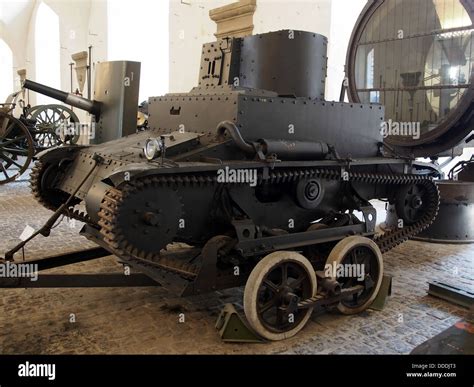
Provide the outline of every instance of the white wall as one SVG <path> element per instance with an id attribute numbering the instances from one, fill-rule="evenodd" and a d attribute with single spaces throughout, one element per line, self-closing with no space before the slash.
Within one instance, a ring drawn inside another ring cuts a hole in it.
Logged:
<path id="1" fill-rule="evenodd" d="M 60 23 L 60 65 L 61 77 L 60 88 L 66 91 L 70 91 L 70 76 L 69 63 L 72 63 L 71 54 L 87 49 L 87 39 L 88 33 L 86 28 L 89 17 L 91 2 L 90 0 L 42 0 L 47 5 L 58 15 Z M 27 71 L 27 78 L 34 80 L 36 78 L 35 63 L 35 43 L 34 34 L 37 9 L 41 1 L 30 1 L 33 5 L 28 24 L 27 34 L 24 40 L 24 46 L 26 49 L 26 56 L 24 64 L 19 67 L 26 67 Z M 36 105 L 36 98 L 35 93 L 30 92 L 30 101 L 31 105 Z M 73 88 L 77 87 L 77 84 L 74 73 L 73 80 Z"/>
<path id="2" fill-rule="evenodd" d="M 145 0 L 134 0 L 132 5 L 129 0 L 108 0 L 108 60 L 128 60 L 141 62 L 140 92 L 139 101 L 147 100 L 150 95 L 163 94 L 168 93 L 169 85 L 169 1 Z"/>
<path id="3" fill-rule="evenodd" d="M 215 8 L 234 2 L 227 0 L 206 0 L 202 1 L 192 0 L 186 0 L 184 3 L 179 0 L 170 0 L 170 16 L 169 35 L 170 43 L 169 72 L 169 88 L 170 92 L 188 92 L 192 87 L 197 86 L 202 44 L 216 40 L 214 34 L 216 31 L 216 25 L 209 17 L 209 10 Z"/>
<path id="4" fill-rule="evenodd" d="M 24 67 L 28 61 L 26 44 L 31 16 L 34 9 L 34 1 L 30 0 L 19 0 L 17 1 L 0 1 L 0 36 L 11 49 L 13 54 L 13 67 L 12 71 L 14 79 L 18 79 L 17 70 Z M 17 82 L 16 86 L 19 87 L 19 83 Z"/>
<path id="5" fill-rule="evenodd" d="M 90 12 L 91 0 L 45 0 L 45 3 L 51 7 L 59 17 L 60 21 L 61 64 L 61 90 L 70 91 L 70 76 L 69 65 L 72 61 L 71 54 L 87 49 L 87 29 L 84 27 L 87 26 Z M 74 73 L 73 81 L 76 81 Z"/>
<path id="6" fill-rule="evenodd" d="M 257 8 L 254 17 L 254 34 L 256 34 L 285 29 L 299 30 L 318 33 L 328 37 L 330 29 L 331 13 L 331 0 L 257 0 Z"/>
<path id="7" fill-rule="evenodd" d="M 254 33 L 261 33 L 289 28 L 316 32 L 327 36 L 329 40 L 329 57 L 326 99 L 338 99 L 343 76 L 347 45 L 354 23 L 367 0 L 258 0 L 254 21 L 255 26 Z M 203 43 L 214 41 L 215 24 L 208 16 L 209 10 L 233 2 L 233 0 L 170 0 L 169 19 L 169 71 L 159 59 L 147 59 L 148 72 L 159 74 L 156 86 L 151 82 L 146 82 L 146 89 L 140 95 L 160 95 L 168 89 L 171 92 L 187 92 L 197 84 L 201 47 Z M 43 0 L 60 16 L 61 30 L 61 88 L 69 91 L 70 85 L 69 65 L 72 53 L 84 50 L 92 44 L 93 68 L 95 63 L 109 59 L 108 45 L 107 0 Z M 35 11 L 40 0 L 3 0 L 0 4 L 0 35 L 12 49 L 14 56 L 14 73 L 19 68 L 27 66 L 28 78 L 35 79 L 33 38 Z M 146 4 L 136 8 L 136 2 L 130 1 L 128 7 L 124 7 L 125 12 L 137 11 L 135 17 L 140 20 L 140 14 L 147 33 L 142 33 L 142 38 L 151 53 L 157 58 L 163 49 L 156 45 L 162 26 L 157 24 L 151 25 L 154 13 L 144 11 Z M 130 35 L 141 36 L 136 26 Z M 169 88 L 166 84 L 166 72 L 169 76 Z M 133 40 L 127 40 L 126 46 L 133 45 Z M 125 24 L 122 31 L 127 32 L 129 27 Z M 147 0 L 151 2 L 162 2 L 167 0 Z M 161 60 L 166 61 L 166 52 Z M 74 74 L 74 87 L 76 83 Z"/>
<path id="8" fill-rule="evenodd" d="M 329 42 L 328 53 L 328 76 L 326 86 L 326 100 L 339 100 L 342 82 L 345 75 L 345 68 L 346 54 L 351 35 L 356 22 L 362 10 L 366 4 L 368 0 L 331 0 L 331 8 Z"/>
<path id="9" fill-rule="evenodd" d="M 329 38 L 328 57 L 328 77 L 326 85 L 326 99 L 339 99 L 341 83 L 344 77 L 344 67 L 347 47 L 354 24 L 367 0 L 257 0 L 257 7 L 254 16 L 254 34 L 287 29 L 301 30 L 319 33 Z M 197 85 L 201 50 L 201 44 L 215 40 L 214 33 L 216 29 L 215 23 L 210 20 L 208 14 L 209 10 L 233 2 L 232 0 L 221 1 L 215 0 L 204 1 L 186 0 L 191 4 L 182 4 L 180 0 L 171 0 L 170 19 L 170 92 L 185 92 Z"/>

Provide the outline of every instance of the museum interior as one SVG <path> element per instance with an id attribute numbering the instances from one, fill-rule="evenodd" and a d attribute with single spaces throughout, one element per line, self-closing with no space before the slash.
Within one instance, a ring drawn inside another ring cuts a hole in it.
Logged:
<path id="1" fill-rule="evenodd" d="M 474 2 L 470 0 L 4 0 L 0 1 L 0 354 L 474 354 Z"/>

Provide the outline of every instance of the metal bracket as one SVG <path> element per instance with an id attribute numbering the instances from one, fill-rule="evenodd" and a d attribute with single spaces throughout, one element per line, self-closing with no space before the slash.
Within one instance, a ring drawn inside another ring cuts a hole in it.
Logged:
<path id="1" fill-rule="evenodd" d="M 219 254 L 224 248 L 231 249 L 234 245 L 232 238 L 223 238 L 220 236 L 211 238 L 206 244 L 201 251 L 202 265 L 197 277 L 187 285 L 182 294 L 182 296 L 186 296 L 217 290 L 217 286 L 218 271 L 217 267 Z M 224 250 L 227 252 L 230 250 Z"/>
<path id="2" fill-rule="evenodd" d="M 369 205 L 365 206 L 359 208 L 362 212 L 364 217 L 366 227 L 366 231 L 367 233 L 371 233 L 375 232 L 376 223 L 377 217 L 376 210 L 373 206 Z"/>
<path id="3" fill-rule="evenodd" d="M 41 274 L 37 276 L 36 280 L 27 277 L 11 278 L 0 278 L 0 288 L 92 288 L 115 287 L 139 287 L 162 286 L 144 273 L 133 273 L 126 275 L 123 273 L 100 273 L 98 274 Z"/>
<path id="4" fill-rule="evenodd" d="M 255 225 L 251 219 L 245 219 L 241 220 L 232 220 L 232 224 L 234 227 L 239 241 L 253 240 L 254 239 L 261 238 L 261 233 L 257 226 Z"/>

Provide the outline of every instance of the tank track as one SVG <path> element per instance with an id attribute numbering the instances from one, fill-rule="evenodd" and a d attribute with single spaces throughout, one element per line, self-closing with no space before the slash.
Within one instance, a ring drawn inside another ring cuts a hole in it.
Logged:
<path id="1" fill-rule="evenodd" d="M 104 239 L 117 254 L 131 263 L 135 263 L 143 268 L 148 269 L 158 268 L 179 276 L 179 277 L 190 280 L 196 277 L 199 269 L 196 265 L 178 263 L 170 258 L 158 256 L 153 256 L 141 257 L 134 250 L 132 254 L 123 249 L 115 249 L 116 244 L 109 239 L 104 237 Z M 48 196 L 44 194 L 40 188 L 40 179 L 42 171 L 45 166 L 41 161 L 37 161 L 33 167 L 30 176 L 30 188 L 35 199 L 44 207 L 52 211 L 56 211 L 60 206 L 55 203 L 53 203 Z M 85 213 L 71 206 L 65 210 L 64 215 L 68 217 L 85 223 L 95 228 L 101 228 L 101 232 L 105 234 L 105 228 L 96 223 Z M 113 188 L 107 192 L 108 203 L 114 200 L 114 191 L 121 192 Z"/>
<path id="2" fill-rule="evenodd" d="M 130 261 L 136 261 L 141 264 L 159 268 L 186 279 L 195 278 L 199 271 L 199 266 L 183 262 L 178 262 L 171 258 L 163 257 L 158 254 L 146 253 L 127 245 L 116 224 L 117 212 L 124 199 L 146 185 L 151 184 L 158 185 L 176 185 L 184 187 L 191 185 L 196 185 L 200 186 L 218 183 L 216 175 L 205 174 L 193 175 L 149 177 L 127 184 L 121 189 L 113 188 L 109 189 L 104 197 L 99 214 L 100 221 L 97 225 L 87 214 L 71 206 L 65 211 L 64 215 L 82 222 L 86 223 L 95 228 L 99 228 L 105 242 L 120 256 Z M 374 240 L 383 253 L 387 252 L 430 226 L 437 214 L 439 205 L 439 192 L 431 178 L 417 175 L 404 175 L 348 172 L 349 181 L 373 184 L 389 184 L 398 185 L 418 183 L 424 185 L 428 189 L 430 200 L 427 210 L 421 219 L 414 224 L 376 236 Z M 337 168 L 293 168 L 295 169 L 275 170 L 270 171 L 268 178 L 264 180 L 260 174 L 258 184 L 281 184 L 294 182 L 303 178 L 319 178 L 327 180 L 341 180 L 341 170 Z M 36 200 L 45 207 L 53 211 L 57 210 L 59 206 L 52 203 L 46 195 L 41 191 L 39 177 L 44 166 L 39 160 L 33 168 L 31 174 L 31 189 Z"/>
<path id="3" fill-rule="evenodd" d="M 427 210 L 421 219 L 412 225 L 395 230 L 389 231 L 375 237 L 374 241 L 379 247 L 382 253 L 385 253 L 416 235 L 431 225 L 437 216 L 440 200 L 439 190 L 430 177 L 414 175 L 378 174 L 374 173 L 360 173 L 348 171 L 348 180 L 352 182 L 359 182 L 371 184 L 389 184 L 396 185 L 413 184 L 415 183 L 424 185 L 429 193 L 430 200 L 427 206 Z M 329 180 L 341 180 L 341 171 L 337 169 L 294 169 L 296 170 L 283 172 L 277 171 L 270 173 L 270 183 L 278 183 L 293 182 L 300 178 L 311 177 L 316 177 Z"/>
<path id="4" fill-rule="evenodd" d="M 49 196 L 44 194 L 44 193 L 41 189 L 40 183 L 41 175 L 45 167 L 45 166 L 39 159 L 32 168 L 30 175 L 30 188 L 35 199 L 43 206 L 48 209 L 52 211 L 56 211 L 60 206 L 60 204 L 53 202 Z M 98 227 L 86 213 L 74 208 L 75 204 L 67 208 L 64 215 L 70 218 L 77 220 L 81 222 L 86 223 L 97 228 Z M 67 195 L 63 195 L 64 197 L 60 199 L 64 202 L 67 200 Z M 62 193 L 61 190 L 57 192 Z"/>
<path id="5" fill-rule="evenodd" d="M 198 266 L 191 264 L 178 262 L 172 259 L 163 258 L 159 254 L 147 253 L 131 246 L 125 241 L 117 222 L 117 217 L 120 210 L 120 206 L 127 197 L 133 194 L 143 187 L 150 184 L 157 186 L 164 185 L 177 185 L 183 187 L 192 184 L 201 185 L 206 184 L 217 184 L 217 176 L 206 174 L 195 175 L 147 177 L 132 183 L 128 183 L 121 189 L 113 188 L 109 189 L 103 199 L 99 216 L 100 231 L 106 243 L 121 256 L 131 259 L 139 259 L 144 262 L 149 262 L 167 271 L 188 279 L 196 276 L 199 270 Z M 439 190 L 430 177 L 414 175 L 399 175 L 368 173 L 360 173 L 348 172 L 350 181 L 374 184 L 388 184 L 399 185 L 416 183 L 424 185 L 429 195 L 429 202 L 425 213 L 420 220 L 414 224 L 376 236 L 374 240 L 384 254 L 388 251 L 425 229 L 433 222 L 437 214 L 439 206 Z M 298 168 L 289 170 L 272 170 L 269 174 L 268 179 L 263 180 L 259 175 L 259 184 L 279 184 L 293 182 L 301 178 L 316 177 L 328 180 L 341 180 L 341 169 Z"/>

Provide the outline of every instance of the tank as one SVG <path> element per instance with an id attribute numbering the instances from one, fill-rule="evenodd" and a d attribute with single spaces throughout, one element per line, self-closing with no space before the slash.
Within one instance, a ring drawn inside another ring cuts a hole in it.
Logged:
<path id="1" fill-rule="evenodd" d="M 244 310 L 249 323 L 264 339 L 279 340 L 294 335 L 305 325 L 315 304 L 337 308 L 343 313 L 352 314 L 368 308 L 377 296 L 383 277 L 382 254 L 426 228 L 437 215 L 440 195 L 431 178 L 438 172 L 434 168 L 403 157 L 391 158 L 383 154 L 381 125 L 384 121 L 384 107 L 378 104 L 329 102 L 324 99 L 327 58 L 327 38 L 311 32 L 286 30 L 241 38 L 228 38 L 203 45 L 198 85 L 189 92 L 148 98 L 148 130 L 97 145 L 60 147 L 41 153 L 30 178 L 35 199 L 54 211 L 69 200 L 65 214 L 84 222 L 83 235 L 117 256 L 120 261 L 150 275 L 166 287 L 184 296 L 244 285 Z M 398 204 L 399 229 L 376 236 L 376 212 L 371 202 L 375 198 Z M 340 275 L 330 270 L 338 265 L 355 265 L 364 269 L 363 275 Z"/>

